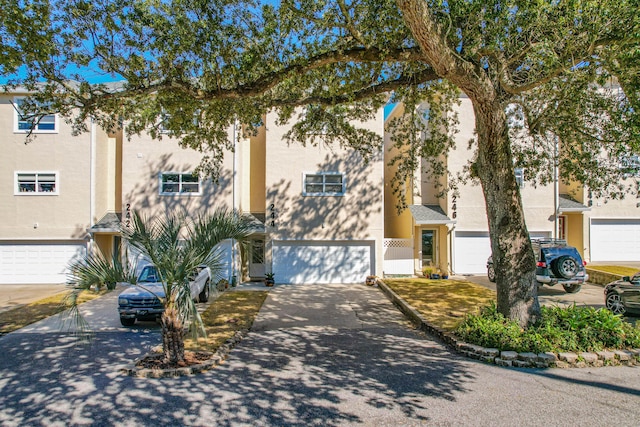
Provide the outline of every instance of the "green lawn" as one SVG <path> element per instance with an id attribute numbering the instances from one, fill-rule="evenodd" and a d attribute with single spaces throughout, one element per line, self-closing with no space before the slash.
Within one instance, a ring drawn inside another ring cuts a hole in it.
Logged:
<path id="1" fill-rule="evenodd" d="M 465 314 L 477 311 L 481 307 L 487 305 L 496 298 L 495 292 L 476 284 L 465 281 L 451 280 L 432 280 L 421 278 L 412 278 L 408 279 L 385 279 L 384 282 L 397 294 L 411 305 L 433 325 L 446 330 L 453 330 L 460 322 Z"/>
<path id="2" fill-rule="evenodd" d="M 65 303 L 65 298 L 70 293 L 61 293 L 24 305 L 0 313 L 0 336 L 14 331 L 63 311 L 68 307 Z M 82 291 L 78 298 L 78 303 L 82 303 L 96 298 L 104 294 L 109 291 L 104 290 L 99 292 L 89 291 Z"/>
<path id="3" fill-rule="evenodd" d="M 185 340 L 185 348 L 189 350 L 204 350 L 213 352 L 228 339 L 234 336 L 236 331 L 249 329 L 268 294 L 268 291 L 234 291 L 232 292 L 226 292 L 210 304 L 201 316 L 205 326 L 206 338 L 200 338 L 197 343 L 192 339 Z"/>
<path id="4" fill-rule="evenodd" d="M 623 266 L 617 265 L 603 265 L 591 266 L 591 265 L 587 268 L 600 271 L 623 276 L 631 276 L 638 272 L 637 268 Z"/>

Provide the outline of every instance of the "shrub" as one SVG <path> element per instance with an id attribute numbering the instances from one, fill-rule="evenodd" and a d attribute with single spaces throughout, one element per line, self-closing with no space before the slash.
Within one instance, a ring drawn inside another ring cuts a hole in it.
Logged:
<path id="1" fill-rule="evenodd" d="M 524 352 L 598 351 L 605 349 L 640 348 L 640 328 L 628 324 L 619 316 L 606 309 L 597 309 L 590 307 L 578 307 L 574 305 L 566 308 L 558 307 L 542 307 L 540 321 L 526 329 L 520 328 L 517 322 L 506 319 L 498 312 L 495 303 L 481 309 L 479 313 L 467 315 L 455 332 L 464 341 L 485 347 Z"/>

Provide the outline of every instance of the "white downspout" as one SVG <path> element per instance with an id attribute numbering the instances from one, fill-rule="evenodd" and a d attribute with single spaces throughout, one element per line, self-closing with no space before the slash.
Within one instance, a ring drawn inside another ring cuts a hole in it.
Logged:
<path id="1" fill-rule="evenodd" d="M 558 217 L 559 213 L 559 182 L 558 159 L 558 138 L 559 137 L 555 136 L 554 145 L 554 158 L 553 156 L 554 165 L 553 169 L 554 179 L 554 238 L 557 239 L 559 238 L 559 221 Z"/>
<path id="2" fill-rule="evenodd" d="M 237 175 L 239 167 L 238 148 L 239 150 L 238 120 L 235 120 L 233 127 L 233 144 L 234 142 L 233 159 L 232 184 L 232 203 L 234 212 L 238 212 L 239 206 L 239 192 L 237 188 Z M 232 242 L 232 265 L 231 272 L 232 276 L 230 281 L 232 284 L 237 282 L 237 263 L 236 242 Z"/>
<path id="3" fill-rule="evenodd" d="M 89 187 L 90 193 L 89 220 L 89 226 L 91 227 L 95 224 L 94 220 L 95 216 L 95 200 L 96 196 L 95 194 L 96 190 L 95 186 L 96 180 L 96 125 L 95 120 L 91 117 L 90 134 L 90 183 Z M 89 253 L 93 253 L 94 247 L 94 243 L 93 234 L 90 233 L 87 251 Z"/>

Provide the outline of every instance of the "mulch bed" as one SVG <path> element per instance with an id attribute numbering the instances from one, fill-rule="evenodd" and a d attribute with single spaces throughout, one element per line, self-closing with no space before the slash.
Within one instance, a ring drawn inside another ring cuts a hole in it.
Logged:
<path id="1" fill-rule="evenodd" d="M 209 352 L 197 351 L 185 351 L 185 360 L 181 363 L 173 363 L 165 362 L 163 358 L 163 354 L 157 354 L 149 355 L 143 358 L 136 363 L 136 368 L 149 369 L 158 369 L 162 370 L 182 368 L 201 364 L 209 360 L 213 357 L 213 354 Z"/>

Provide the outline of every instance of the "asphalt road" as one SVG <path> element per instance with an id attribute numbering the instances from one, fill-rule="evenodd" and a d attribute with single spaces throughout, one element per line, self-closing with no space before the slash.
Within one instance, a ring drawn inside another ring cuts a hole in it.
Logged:
<path id="1" fill-rule="evenodd" d="M 70 333 L 62 333 L 52 319 L 0 338 L 0 424 L 4 426 L 49 425 L 101 425 L 331 426 L 355 425 L 374 426 L 500 426 L 527 425 L 640 426 L 640 367 L 619 367 L 560 370 L 504 369 L 459 357 L 428 336 L 414 330 L 376 288 L 359 285 L 278 286 L 272 290 L 250 334 L 233 350 L 225 364 L 204 374 L 178 378 L 142 379 L 122 376 L 117 369 L 160 343 L 159 329 L 152 323 L 133 328 L 121 328 L 115 310 L 115 294 L 84 304 L 83 310 L 96 335 L 89 344 L 79 344 Z"/>

